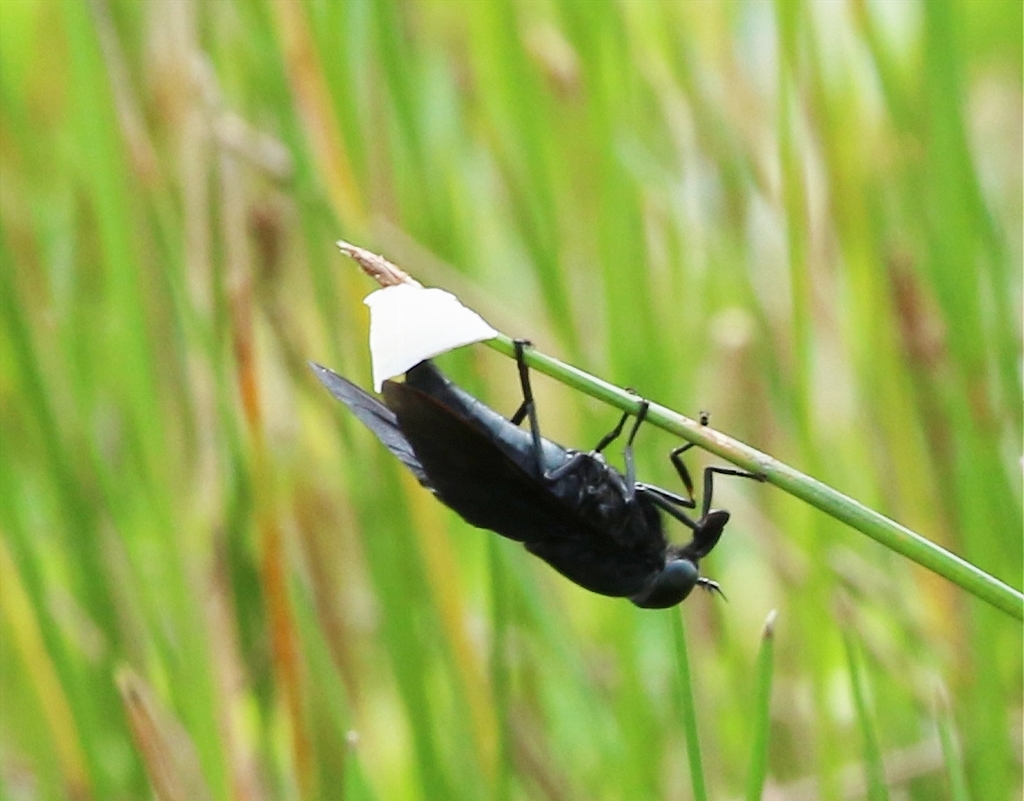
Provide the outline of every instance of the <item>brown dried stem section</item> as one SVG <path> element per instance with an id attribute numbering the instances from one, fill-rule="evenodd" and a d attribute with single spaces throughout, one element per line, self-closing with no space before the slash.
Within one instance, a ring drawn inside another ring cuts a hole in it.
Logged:
<path id="1" fill-rule="evenodd" d="M 366 274 L 375 280 L 383 287 L 397 285 L 403 283 L 419 285 L 417 281 L 384 257 L 344 241 L 339 240 L 336 244 L 341 251 L 356 261 Z"/>

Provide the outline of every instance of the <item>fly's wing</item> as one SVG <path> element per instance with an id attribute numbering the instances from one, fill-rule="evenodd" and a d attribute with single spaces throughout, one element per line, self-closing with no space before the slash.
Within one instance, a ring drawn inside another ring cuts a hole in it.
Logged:
<path id="1" fill-rule="evenodd" d="M 571 502 L 552 493 L 545 478 L 537 474 L 530 435 L 446 380 L 431 364 L 426 371 L 423 363 L 414 369 L 405 383 L 384 382 L 383 395 L 441 500 L 470 523 L 519 541 L 569 579 L 591 591 L 610 596 L 630 596 L 639 592 L 664 565 L 665 543 L 657 510 L 638 509 L 634 524 L 616 532 L 588 521 Z M 544 460 L 546 470 L 563 464 L 571 455 L 557 444 L 545 441 Z"/>
<path id="2" fill-rule="evenodd" d="M 371 430 L 384 445 L 410 469 L 422 485 L 430 489 L 434 488 L 427 474 L 409 442 L 399 428 L 395 413 L 377 399 L 356 385 L 327 368 L 310 361 L 310 365 L 321 382 L 335 398 L 347 406 L 359 420 Z"/>
<path id="3" fill-rule="evenodd" d="M 386 381 L 383 386 L 384 401 L 395 414 L 398 424 L 440 499 L 470 523 L 518 541 L 528 541 L 551 524 L 551 500 L 543 485 L 507 457 L 491 438 L 447 407 L 407 383 Z M 514 428 L 510 422 L 501 418 L 506 426 Z"/>
<path id="4" fill-rule="evenodd" d="M 648 584 L 651 578 L 662 570 L 665 564 L 664 547 L 659 548 L 654 540 L 647 540 L 624 543 L 608 536 L 608 532 L 592 527 L 574 527 L 564 529 L 561 536 L 551 536 L 525 543 L 527 550 L 542 559 L 568 579 L 592 592 L 615 597 L 629 597 L 640 593 Z"/>
<path id="5" fill-rule="evenodd" d="M 540 480 L 533 445 L 532 435 L 525 429 L 515 425 L 445 377 L 431 361 L 425 360 L 406 373 L 405 387 L 412 388 L 431 399 L 483 435 L 528 476 Z M 541 438 L 543 470 L 550 471 L 562 466 L 569 457 L 567 450 L 554 442 Z M 390 405 L 385 391 L 385 401 Z"/>

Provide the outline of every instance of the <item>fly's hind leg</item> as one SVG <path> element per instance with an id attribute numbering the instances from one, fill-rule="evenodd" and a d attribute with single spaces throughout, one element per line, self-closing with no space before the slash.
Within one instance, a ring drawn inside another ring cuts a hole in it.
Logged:
<path id="1" fill-rule="evenodd" d="M 524 418 L 528 418 L 532 439 L 534 456 L 538 475 L 544 475 L 543 457 L 540 431 L 529 375 L 529 370 L 525 361 L 524 350 L 531 345 L 530 340 L 514 339 L 515 356 L 518 369 L 523 399 L 522 404 L 510 420 L 514 425 L 519 425 Z"/>

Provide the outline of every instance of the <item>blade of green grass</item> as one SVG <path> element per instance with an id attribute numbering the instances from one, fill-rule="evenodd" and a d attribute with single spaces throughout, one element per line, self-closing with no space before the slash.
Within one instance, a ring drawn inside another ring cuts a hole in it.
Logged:
<path id="1" fill-rule="evenodd" d="M 888 801 L 889 795 L 886 785 L 884 763 L 869 705 L 857 646 L 849 629 L 844 629 L 843 638 L 847 660 L 847 666 L 856 716 L 862 735 L 868 797 L 871 801 Z"/>
<path id="2" fill-rule="evenodd" d="M 753 733 L 751 758 L 746 789 L 746 801 L 757 801 L 761 798 L 767 773 L 771 728 L 771 694 L 774 664 L 775 625 L 778 613 L 774 610 L 767 616 L 762 634 L 762 641 L 755 668 L 754 696 L 752 713 L 750 717 L 750 729 Z"/>
<path id="3" fill-rule="evenodd" d="M 935 710 L 943 760 L 949 784 L 950 798 L 954 801 L 967 801 L 971 798 L 963 763 L 963 756 L 956 725 L 945 689 L 941 685 L 936 695 Z"/>
<path id="4" fill-rule="evenodd" d="M 672 609 L 667 613 L 670 618 L 675 646 L 677 676 L 676 683 L 687 753 L 693 797 L 695 801 L 705 801 L 708 797 L 703 763 L 701 755 L 700 740 L 697 719 L 697 712 L 692 684 L 692 678 L 681 609 Z"/>

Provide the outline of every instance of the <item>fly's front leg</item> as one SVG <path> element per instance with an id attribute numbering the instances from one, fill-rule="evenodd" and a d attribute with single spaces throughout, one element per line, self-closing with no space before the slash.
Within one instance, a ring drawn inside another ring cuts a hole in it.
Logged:
<path id="1" fill-rule="evenodd" d="M 724 600 L 728 601 L 725 593 L 721 590 L 720 585 L 716 582 L 706 578 L 707 577 L 699 576 L 696 581 L 697 585 L 701 587 L 706 591 L 710 593 L 718 593 Z"/>
<path id="2" fill-rule="evenodd" d="M 683 462 L 681 457 L 684 452 L 694 447 L 694 443 L 686 443 L 670 451 L 669 457 L 693 504 L 690 508 L 696 508 L 696 501 L 694 497 L 693 487 L 693 483 L 688 469 Z"/>
<path id="3" fill-rule="evenodd" d="M 693 508 L 697 505 L 695 501 L 688 500 L 668 491 L 658 487 L 641 483 L 636 483 L 633 488 L 636 493 L 645 495 L 657 506 L 678 521 L 696 533 L 700 524 L 695 521 L 680 508 Z"/>
<path id="4" fill-rule="evenodd" d="M 713 481 L 711 476 L 715 473 L 751 478 L 762 481 L 765 477 L 746 471 L 737 469 L 721 467 L 707 467 L 704 472 L 704 489 L 703 494 L 702 517 L 706 516 L 711 507 L 712 487 Z M 688 469 L 682 460 L 682 454 L 694 447 L 696 443 L 688 442 L 674 449 L 670 454 L 670 459 L 676 471 L 685 487 L 690 498 L 694 498 L 692 478 Z M 710 413 L 703 410 L 699 413 L 699 420 L 701 427 L 709 424 Z"/>
<path id="5" fill-rule="evenodd" d="M 706 517 L 710 511 L 713 491 L 713 478 L 714 474 L 740 477 L 761 481 L 765 480 L 765 476 L 740 469 L 717 466 L 711 466 L 704 469 L 703 486 L 703 494 L 702 517 Z"/>
<path id="6" fill-rule="evenodd" d="M 659 498 L 675 506 L 690 509 L 696 509 L 697 504 L 695 499 L 685 497 L 660 487 L 642 482 L 635 483 L 637 490 Z"/>
<path id="7" fill-rule="evenodd" d="M 711 509 L 713 491 L 713 474 L 727 475 L 754 479 L 760 481 L 765 481 L 764 475 L 752 473 L 741 469 L 715 466 L 705 468 L 703 475 L 703 501 L 701 507 L 701 520 L 706 520 Z M 682 460 L 682 454 L 694 447 L 695 443 L 689 442 L 674 449 L 670 454 L 670 459 L 686 489 L 689 497 L 693 501 L 689 508 L 696 508 L 696 503 L 694 499 L 692 478 L 688 469 Z M 705 426 L 709 423 L 710 413 L 702 410 L 699 415 L 700 425 Z"/>

